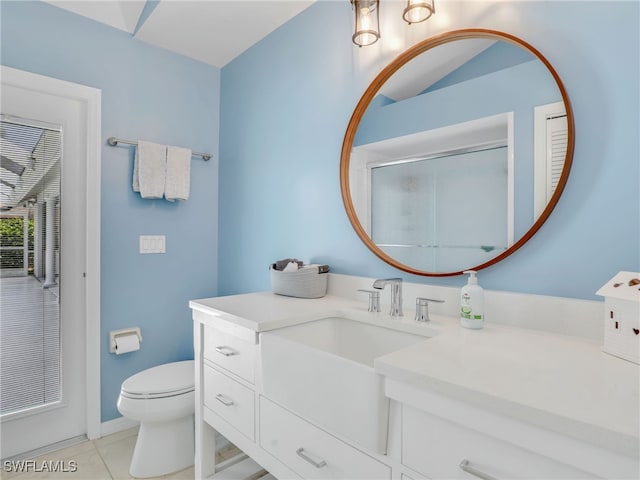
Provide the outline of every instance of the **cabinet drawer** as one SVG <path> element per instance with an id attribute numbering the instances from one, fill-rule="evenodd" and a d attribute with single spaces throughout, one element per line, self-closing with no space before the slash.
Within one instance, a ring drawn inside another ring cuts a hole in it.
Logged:
<path id="1" fill-rule="evenodd" d="M 223 418 L 251 440 L 255 440 L 255 434 L 254 421 L 255 413 L 254 392 L 209 365 L 204 365 L 204 405 L 216 413 Z"/>
<path id="2" fill-rule="evenodd" d="M 469 467 L 497 479 L 566 479 L 577 478 L 582 479 L 594 477 L 582 471 L 535 453 L 530 452 L 505 441 L 499 440 L 452 422 L 404 405 L 403 409 L 402 430 L 402 461 L 404 465 L 431 478 L 466 479 L 478 479 L 471 473 L 465 472 L 460 465 L 463 460 L 467 460 Z"/>
<path id="3" fill-rule="evenodd" d="M 273 403 L 264 397 L 260 397 L 260 445 L 303 478 L 316 479 L 390 479 L 391 471 L 389 467 L 341 441 Z"/>
<path id="4" fill-rule="evenodd" d="M 211 327 L 207 326 L 204 330 L 204 341 L 203 356 L 210 361 L 247 381 L 251 383 L 255 383 L 255 368 L 257 348 L 256 345 Z"/>

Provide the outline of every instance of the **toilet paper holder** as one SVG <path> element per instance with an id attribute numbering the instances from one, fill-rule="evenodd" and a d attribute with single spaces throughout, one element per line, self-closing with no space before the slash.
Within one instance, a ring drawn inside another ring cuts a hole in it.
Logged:
<path id="1" fill-rule="evenodd" d="M 109 336 L 110 336 L 109 349 L 109 353 L 116 353 L 116 338 L 118 337 L 131 335 L 136 334 L 140 343 L 142 343 L 142 338 L 141 331 L 139 327 L 132 327 L 118 330 L 110 331 Z"/>

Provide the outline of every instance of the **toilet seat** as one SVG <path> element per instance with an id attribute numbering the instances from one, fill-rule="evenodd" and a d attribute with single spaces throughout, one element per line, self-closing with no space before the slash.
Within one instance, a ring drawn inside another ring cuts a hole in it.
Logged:
<path id="1" fill-rule="evenodd" d="M 122 383 L 121 392 L 121 396 L 133 399 L 153 399 L 170 397 L 189 393 L 194 391 L 194 360 L 170 363 L 153 367 L 138 373 L 128 378 Z"/>

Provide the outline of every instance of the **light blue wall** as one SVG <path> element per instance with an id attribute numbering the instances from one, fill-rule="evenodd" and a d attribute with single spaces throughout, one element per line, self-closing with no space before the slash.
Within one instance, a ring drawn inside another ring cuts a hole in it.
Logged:
<path id="1" fill-rule="evenodd" d="M 5 65 L 102 89 L 102 139 L 112 136 L 186 146 L 198 151 L 214 152 L 214 161 L 193 160 L 190 200 L 172 204 L 162 200 L 143 200 L 131 190 L 132 149 L 104 145 L 102 151 L 101 270 L 101 349 L 102 421 L 118 417 L 116 402 L 121 382 L 130 375 L 145 368 L 170 361 L 193 358 L 192 329 L 188 299 L 213 296 L 216 292 L 217 234 L 217 160 L 220 70 L 140 42 L 123 32 L 40 2 L 13 2 L 3 0 L 1 4 L 1 61 Z M 141 327 L 144 341 L 141 351 L 119 356 L 108 353 L 108 331 L 136 325 Z M 166 234 L 167 251 L 165 255 L 138 255 L 138 236 L 142 234 Z"/>
<path id="2" fill-rule="evenodd" d="M 268 263 L 289 256 L 330 264 L 334 272 L 375 277 L 400 275 L 408 281 L 457 286 L 464 282 L 461 277 L 445 278 L 418 277 L 399 272 L 380 261 L 361 243 L 351 227 L 342 204 L 339 185 L 339 157 L 344 133 L 352 112 L 364 89 L 377 73 L 367 66 L 373 52 L 380 52 L 382 66 L 396 55 L 376 46 L 360 49 L 351 45 L 351 14 L 348 2 L 318 2 L 222 69 L 220 172 L 220 194 L 219 293 L 228 294 L 269 289 Z M 479 274 L 481 284 L 490 289 L 589 299 L 596 299 L 593 293 L 619 270 L 640 270 L 640 221 L 638 141 L 639 121 L 639 6 L 637 2 L 497 2 L 459 27 L 494 28 L 522 37 L 546 56 L 562 78 L 575 110 L 576 137 L 574 164 L 565 192 L 550 218 L 535 236 L 515 254 Z M 452 11 L 449 21 L 456 22 L 456 15 L 473 9 L 443 1 L 436 16 Z"/>

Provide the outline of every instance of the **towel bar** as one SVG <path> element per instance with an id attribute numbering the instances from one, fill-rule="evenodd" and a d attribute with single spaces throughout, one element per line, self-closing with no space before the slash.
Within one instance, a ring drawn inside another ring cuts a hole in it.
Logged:
<path id="1" fill-rule="evenodd" d="M 111 146 L 116 146 L 120 143 L 130 145 L 137 146 L 137 142 L 129 140 L 116 138 L 117 137 L 109 137 L 106 142 Z M 212 154 L 192 151 L 192 155 L 202 157 L 206 162 L 212 158 Z"/>

